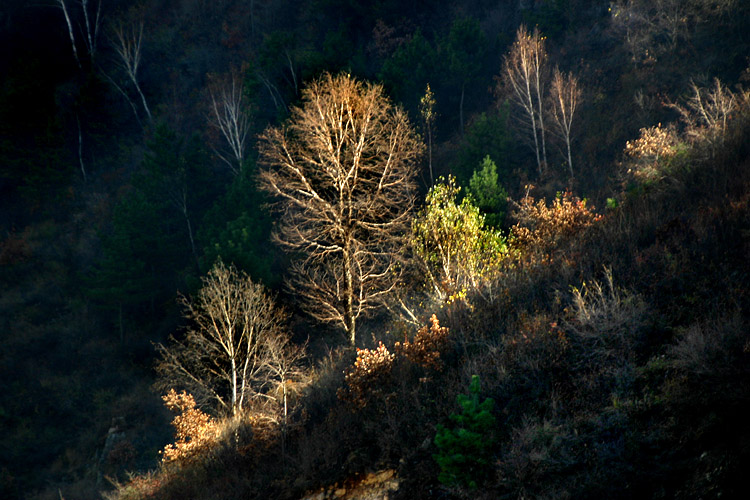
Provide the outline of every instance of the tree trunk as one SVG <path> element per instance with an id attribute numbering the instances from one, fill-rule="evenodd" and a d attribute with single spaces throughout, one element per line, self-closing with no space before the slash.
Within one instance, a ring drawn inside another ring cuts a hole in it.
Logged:
<path id="1" fill-rule="evenodd" d="M 132 79 L 132 80 L 141 99 L 142 103 L 143 106 L 145 110 L 149 120 L 150 121 L 152 120 L 152 116 L 144 95 L 134 75 L 133 74 Z"/>
<path id="2" fill-rule="evenodd" d="M 432 160 L 432 126 L 428 123 L 427 127 L 428 137 L 428 160 L 430 175 L 430 181 L 431 185 L 434 185 L 434 178 Z"/>
<path id="3" fill-rule="evenodd" d="M 351 345 L 354 346 L 356 339 L 356 322 L 354 314 L 353 296 L 354 294 L 352 266 L 351 255 L 348 243 L 345 252 L 345 260 L 344 258 L 346 287 L 345 292 L 345 327 L 347 331 Z"/>
<path id="4" fill-rule="evenodd" d="M 570 139 L 569 135 L 566 135 L 566 140 L 567 152 L 569 169 L 571 178 L 574 178 L 574 174 L 572 164 L 572 157 L 571 152 Z"/>
<path id="5" fill-rule="evenodd" d="M 78 53 L 76 46 L 72 25 L 64 0 L 59 0 L 59 2 L 64 14 L 68 29 L 68 31 L 71 42 L 73 54 L 79 69 L 83 69 L 79 58 Z"/>
<path id="6" fill-rule="evenodd" d="M 82 173 L 84 184 L 87 180 L 87 174 L 86 172 L 82 154 L 82 133 L 81 126 L 78 114 L 76 112 L 76 119 L 78 130 L 78 152 L 80 168 Z"/>
<path id="7" fill-rule="evenodd" d="M 231 363 L 231 373 L 232 381 L 231 379 L 232 398 L 231 402 L 232 410 L 232 415 L 235 416 L 237 415 L 237 373 L 236 360 L 232 356 Z"/>

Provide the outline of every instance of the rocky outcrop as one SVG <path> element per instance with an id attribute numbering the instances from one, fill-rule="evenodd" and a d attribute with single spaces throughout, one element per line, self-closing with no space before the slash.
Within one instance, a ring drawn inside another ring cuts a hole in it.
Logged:
<path id="1" fill-rule="evenodd" d="M 322 489 L 307 494 L 300 500 L 388 500 L 393 492 L 397 491 L 399 487 L 399 481 L 393 469 L 389 469 L 382 471 L 358 476 Z"/>

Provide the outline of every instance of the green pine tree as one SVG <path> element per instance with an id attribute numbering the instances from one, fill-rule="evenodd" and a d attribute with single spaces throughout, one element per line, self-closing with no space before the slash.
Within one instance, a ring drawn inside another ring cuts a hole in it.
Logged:
<path id="1" fill-rule="evenodd" d="M 475 170 L 469 182 L 468 192 L 473 199 L 476 205 L 485 215 L 485 223 L 490 226 L 498 229 L 502 224 L 507 206 L 507 201 L 508 195 L 504 188 L 499 184 L 496 163 L 487 155 L 482 161 L 478 170 Z"/>
<path id="2" fill-rule="evenodd" d="M 457 485 L 475 489 L 490 475 L 492 451 L 495 441 L 493 433 L 496 421 L 492 411 L 494 407 L 494 400 L 487 397 L 481 404 L 479 399 L 480 387 L 480 376 L 474 375 L 471 382 L 469 395 L 458 395 L 457 400 L 462 412 L 450 416 L 453 426 L 449 428 L 439 425 L 434 442 L 440 452 L 433 455 L 441 470 L 438 480 L 445 485 Z"/>

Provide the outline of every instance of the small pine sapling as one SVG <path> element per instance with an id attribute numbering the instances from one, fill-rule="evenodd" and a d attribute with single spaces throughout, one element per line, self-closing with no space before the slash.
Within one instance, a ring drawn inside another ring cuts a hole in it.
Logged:
<path id="1" fill-rule="evenodd" d="M 495 403 L 493 399 L 487 397 L 481 404 L 479 399 L 480 387 L 480 376 L 474 375 L 471 382 L 469 395 L 459 394 L 457 400 L 462 410 L 459 414 L 452 414 L 450 418 L 454 425 L 451 429 L 438 424 L 434 443 L 440 451 L 432 456 L 441 468 L 438 478 L 441 483 L 450 486 L 461 486 L 473 489 L 482 483 L 489 475 L 493 445 L 495 441 L 493 431 L 496 421 L 492 412 Z"/>

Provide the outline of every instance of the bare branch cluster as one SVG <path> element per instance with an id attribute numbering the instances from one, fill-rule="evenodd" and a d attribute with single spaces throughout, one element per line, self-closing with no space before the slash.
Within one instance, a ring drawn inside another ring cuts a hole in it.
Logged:
<path id="1" fill-rule="evenodd" d="M 209 124 L 221 134 L 225 141 L 229 152 L 215 151 L 218 157 L 227 164 L 231 171 L 236 175 L 240 174 L 245 157 L 250 126 L 250 122 L 244 95 L 244 89 L 241 72 L 234 70 L 225 76 L 213 78 L 209 85 L 210 107 Z"/>
<path id="2" fill-rule="evenodd" d="M 150 121 L 152 116 L 146 100 L 138 81 L 138 72 L 141 60 L 141 53 L 144 24 L 142 20 L 128 25 L 120 24 L 113 28 L 113 32 L 115 39 L 113 42 L 114 48 L 119 58 L 119 65 L 123 69 L 135 88 L 140 98 L 143 107 Z M 117 85 L 118 90 L 130 101 L 128 95 Z M 131 101 L 131 106 L 135 109 Z"/>
<path id="3" fill-rule="evenodd" d="M 356 321 L 380 305 L 382 298 L 392 290 L 398 281 L 400 252 L 406 245 L 414 197 L 414 179 L 417 160 L 423 147 L 403 111 L 393 106 L 384 95 L 382 86 L 358 81 L 346 74 L 334 76 L 326 74 L 303 90 L 301 107 L 292 109 L 290 119 L 281 127 L 267 129 L 261 137 L 260 147 L 261 161 L 266 167 L 261 176 L 262 187 L 277 198 L 276 209 L 281 213 L 276 239 L 282 246 L 304 257 L 293 266 L 294 277 L 290 282 L 310 315 L 317 320 L 338 325 L 346 332 L 352 345 L 356 337 Z"/>
<path id="4" fill-rule="evenodd" d="M 84 18 L 83 35 L 84 43 L 89 57 L 89 61 L 93 63 L 96 55 L 98 38 L 101 16 L 101 0 L 96 0 L 96 6 L 95 13 L 90 13 L 89 0 L 80 0 L 79 4 Z M 64 0 L 57 0 L 58 4 L 64 15 L 74 57 L 79 68 L 83 68 L 78 52 L 71 13 Z"/>
<path id="5" fill-rule="evenodd" d="M 742 92 L 736 94 L 729 89 L 716 77 L 712 88 L 701 88 L 693 81 L 691 87 L 691 96 L 686 101 L 684 105 L 672 103 L 672 107 L 678 111 L 685 126 L 685 133 L 688 139 L 693 142 L 705 141 L 711 146 L 715 147 L 721 144 L 726 135 L 728 122 L 732 119 L 748 96 Z"/>

